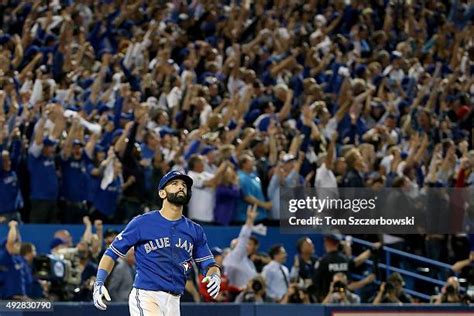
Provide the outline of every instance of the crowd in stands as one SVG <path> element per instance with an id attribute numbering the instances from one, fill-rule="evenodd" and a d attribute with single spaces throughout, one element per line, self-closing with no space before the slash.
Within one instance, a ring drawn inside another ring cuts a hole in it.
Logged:
<path id="1" fill-rule="evenodd" d="M 251 238 L 247 228 L 249 206 L 257 205 L 254 221 L 272 225 L 280 219 L 279 194 L 281 188 L 396 187 L 411 193 L 414 200 L 428 187 L 472 188 L 474 184 L 473 117 L 473 76 L 474 43 L 472 38 L 474 5 L 465 0 L 416 2 L 400 0 L 222 1 L 204 0 L 168 2 L 135 0 L 75 1 L 8 0 L 0 2 L 0 223 L 81 223 L 86 215 L 95 223 L 126 223 L 135 215 L 161 207 L 156 187 L 162 175 L 172 169 L 183 170 L 194 179 L 193 196 L 185 214 L 200 224 L 245 225 L 239 238 Z M 223 255 L 224 266 L 228 265 L 229 294 L 221 300 L 229 300 L 239 289 L 237 300 L 307 301 L 356 303 L 361 299 L 350 291 L 366 286 L 373 276 L 356 286 L 342 273 L 325 280 L 324 291 L 293 283 L 296 271 L 281 266 L 286 261 L 285 250 L 277 246 L 255 264 L 240 242 Z M 466 236 L 419 235 L 408 237 L 405 250 L 452 264 L 470 257 Z M 89 237 L 76 247 L 84 271 L 92 271 L 92 261 L 100 251 L 102 240 Z M 407 301 L 400 289 L 403 282 L 396 278 L 385 284 L 373 301 Z M 10 260 L 31 260 L 35 247 L 11 241 L 4 248 Z M 311 258 L 309 241 L 302 241 L 299 249 L 306 249 L 304 260 L 299 259 L 300 279 L 314 280 L 310 266 L 322 261 Z M 459 281 L 449 278 L 445 291 L 449 301 Z M 133 258 L 125 260 L 116 269 L 131 270 Z M 328 252 L 341 243 L 327 239 Z M 58 237 L 59 248 L 68 239 Z M 280 273 L 281 279 L 264 277 Z M 200 289 L 191 290 L 196 300 Z M 234 266 L 245 271 L 232 272 Z M 242 257 L 242 265 L 234 265 Z"/>

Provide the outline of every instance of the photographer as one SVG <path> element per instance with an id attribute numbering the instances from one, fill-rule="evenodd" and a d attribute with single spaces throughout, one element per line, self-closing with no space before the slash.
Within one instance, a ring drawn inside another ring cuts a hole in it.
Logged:
<path id="1" fill-rule="evenodd" d="M 28 297 L 33 298 L 42 298 L 47 297 L 48 289 L 48 283 L 44 281 L 40 282 L 37 277 L 33 275 L 32 267 L 34 259 L 37 255 L 36 248 L 33 243 L 25 242 L 21 244 L 20 253 L 22 257 L 23 261 L 23 274 L 25 282 L 25 290 Z"/>
<path id="2" fill-rule="evenodd" d="M 471 244 L 471 250 L 469 258 L 457 262 L 452 266 L 452 270 L 457 274 L 459 278 L 467 279 L 467 284 L 466 301 L 470 302 L 474 302 L 474 252 L 472 249 L 472 240 L 470 240 Z M 471 239 L 473 235 L 470 235 L 470 239 Z"/>
<path id="3" fill-rule="evenodd" d="M 398 299 L 396 288 L 394 284 L 390 282 L 384 283 L 386 282 L 383 282 L 380 287 L 378 292 L 373 302 L 374 305 L 383 304 L 397 304 L 401 305 L 403 303 Z"/>
<path id="4" fill-rule="evenodd" d="M 270 302 L 266 296 L 265 292 L 266 290 L 266 284 L 264 279 L 261 275 L 257 275 L 252 279 L 249 282 L 246 289 L 237 296 L 235 303 L 259 303 Z"/>
<path id="5" fill-rule="evenodd" d="M 360 304 L 360 297 L 349 290 L 347 286 L 347 278 L 346 274 L 342 273 L 336 273 L 333 278 L 333 280 L 330 286 L 330 290 L 321 304 L 339 304 L 343 305 L 350 304 Z"/>
<path id="6" fill-rule="evenodd" d="M 288 292 L 285 294 L 280 302 L 282 304 L 309 304 L 310 302 L 309 295 L 306 290 L 306 289 L 300 287 L 296 284 L 291 284 L 288 289 Z"/>
<path id="7" fill-rule="evenodd" d="M 91 249 L 89 245 L 84 241 L 80 241 L 76 247 L 77 251 L 76 258 L 75 258 L 77 266 L 76 264 L 75 270 L 80 274 L 80 282 L 78 287 L 74 291 L 75 295 L 73 300 L 80 301 L 87 301 L 92 300 L 93 285 L 95 281 L 95 276 L 97 269 L 97 265 L 91 261 L 92 256 Z"/>
<path id="8" fill-rule="evenodd" d="M 60 234 L 56 233 L 54 238 L 51 243 L 51 254 L 35 258 L 33 264 L 36 268 L 35 274 L 39 279 L 44 280 L 51 281 L 51 286 L 49 291 L 52 300 L 66 301 L 71 300 L 87 300 L 91 299 L 91 293 L 97 268 L 96 264 L 93 261 L 93 255 L 101 251 L 103 223 L 98 219 L 94 223 L 97 235 L 92 233 L 92 224 L 88 216 L 83 217 L 84 228 L 84 232 L 80 242 L 74 248 L 68 240 L 62 238 L 68 238 L 68 234 Z M 61 265 L 63 273 L 57 274 L 57 268 Z"/>
<path id="9" fill-rule="evenodd" d="M 463 295 L 460 294 L 460 285 L 457 277 L 449 277 L 446 282 L 446 283 L 443 287 L 440 294 L 435 298 L 434 304 L 452 304 L 461 303 L 463 300 Z"/>

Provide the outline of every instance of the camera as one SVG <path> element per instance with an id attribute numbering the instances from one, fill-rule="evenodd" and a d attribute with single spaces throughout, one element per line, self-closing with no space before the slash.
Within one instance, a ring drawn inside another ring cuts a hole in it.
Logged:
<path id="1" fill-rule="evenodd" d="M 34 258 L 33 263 L 33 269 L 35 276 L 42 280 L 54 281 L 63 282 L 69 284 L 76 285 L 80 284 L 81 278 L 80 274 L 77 268 L 72 261 L 63 259 L 59 257 L 52 255 L 41 255 Z"/>
<path id="2" fill-rule="evenodd" d="M 289 303 L 294 304 L 299 304 L 304 303 L 304 298 L 307 293 L 307 292 L 304 287 L 294 286 L 295 290 L 293 294 L 289 297 Z"/>
<path id="3" fill-rule="evenodd" d="M 450 285 L 446 287 L 446 294 L 449 295 L 453 295 L 457 294 L 457 290 L 456 289 L 453 285 Z"/>
<path id="4" fill-rule="evenodd" d="M 258 280 L 254 280 L 252 283 L 252 287 L 251 285 L 252 290 L 256 293 L 260 292 L 263 288 L 263 284 Z"/>
<path id="5" fill-rule="evenodd" d="M 71 300 L 75 289 L 81 285 L 81 273 L 79 269 L 79 263 L 77 258 L 75 249 L 62 249 L 63 254 L 53 255 L 54 254 L 40 255 L 33 259 L 33 275 L 40 280 L 50 281 L 51 283 L 49 294 L 58 300 L 65 301 Z"/>
<path id="6" fill-rule="evenodd" d="M 338 281 L 334 283 L 333 290 L 334 293 L 342 293 L 346 291 L 346 284 L 340 281 Z"/>

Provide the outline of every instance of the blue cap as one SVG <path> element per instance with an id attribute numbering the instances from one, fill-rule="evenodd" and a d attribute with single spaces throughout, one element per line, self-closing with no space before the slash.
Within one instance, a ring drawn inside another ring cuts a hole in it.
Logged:
<path id="1" fill-rule="evenodd" d="M 272 116 L 263 114 L 255 121 L 257 122 L 254 123 L 258 130 L 264 132 L 266 132 L 272 120 Z"/>
<path id="2" fill-rule="evenodd" d="M 364 74 L 367 68 L 367 66 L 363 64 L 361 64 L 357 66 L 355 70 L 355 73 L 357 77 L 362 77 Z"/>
<path id="3" fill-rule="evenodd" d="M 122 113 L 121 116 L 122 119 L 131 121 L 132 119 L 133 121 L 134 117 L 133 113 Z"/>
<path id="4" fill-rule="evenodd" d="M 48 42 L 52 41 L 56 42 L 58 38 L 57 37 L 57 36 L 53 34 L 50 34 L 46 35 L 44 42 L 44 43 L 48 43 Z"/>
<path id="5" fill-rule="evenodd" d="M 47 137 L 45 139 L 44 137 L 43 144 L 45 146 L 53 146 L 57 144 L 57 141 L 51 139 Z"/>
<path id="6" fill-rule="evenodd" d="M 162 138 L 166 135 L 174 135 L 175 133 L 174 129 L 171 129 L 173 128 L 167 126 L 163 126 L 162 129 L 161 127 L 159 133 L 161 138 Z"/>
<path id="7" fill-rule="evenodd" d="M 112 134 L 112 139 L 115 139 L 116 137 L 120 137 L 122 134 L 124 130 L 122 129 L 119 129 L 115 130 Z"/>
<path id="8" fill-rule="evenodd" d="M 79 139 L 74 139 L 72 143 L 74 145 L 72 146 L 77 145 L 83 146 L 85 144 Z"/>
<path id="9" fill-rule="evenodd" d="M 7 43 L 11 40 L 11 36 L 8 34 L 0 36 L 0 45 L 3 45 Z"/>
<path id="10" fill-rule="evenodd" d="M 192 178 L 181 172 L 174 170 L 167 173 L 167 174 L 162 177 L 159 183 L 159 190 L 163 190 L 166 185 L 171 181 L 175 179 L 181 179 L 186 183 L 188 191 L 189 192 L 193 184 L 193 182 Z"/>
<path id="11" fill-rule="evenodd" d="M 60 238 L 55 238 L 51 241 L 50 246 L 50 248 L 51 250 L 60 245 L 62 245 L 68 243 L 64 240 Z"/>
<path id="12" fill-rule="evenodd" d="M 212 146 L 206 146 L 206 148 L 205 146 L 201 152 L 201 155 L 207 155 L 207 154 L 216 150 L 216 148 Z"/>
<path id="13" fill-rule="evenodd" d="M 107 148 L 106 148 L 101 145 L 95 145 L 95 151 L 96 153 L 101 152 L 106 152 L 107 150 Z"/>

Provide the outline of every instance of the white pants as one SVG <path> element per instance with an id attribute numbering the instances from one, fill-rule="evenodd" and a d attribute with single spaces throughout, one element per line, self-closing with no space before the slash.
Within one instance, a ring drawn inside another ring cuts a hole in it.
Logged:
<path id="1" fill-rule="evenodd" d="M 180 297 L 161 291 L 151 291 L 133 288 L 129 296 L 129 308 L 131 316 L 180 316 Z"/>

